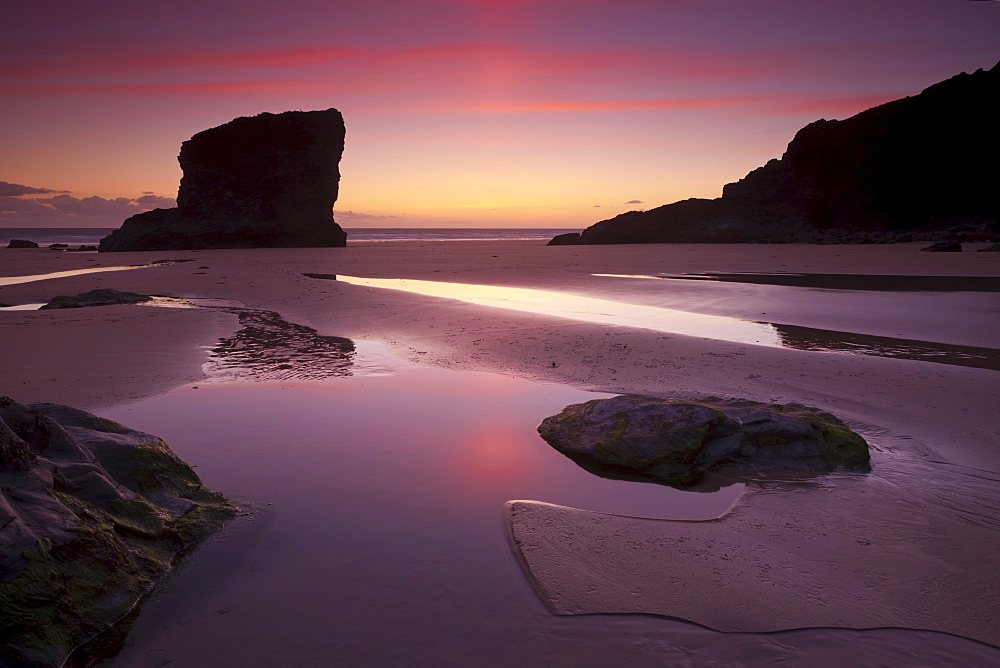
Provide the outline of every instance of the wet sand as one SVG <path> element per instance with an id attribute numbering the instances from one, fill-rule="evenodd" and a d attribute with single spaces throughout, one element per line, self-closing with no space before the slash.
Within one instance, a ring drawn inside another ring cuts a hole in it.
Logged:
<path id="1" fill-rule="evenodd" d="M 1000 472 L 1000 418 L 996 409 L 997 370 L 877 356 L 767 347 L 498 309 L 451 300 L 306 277 L 304 273 L 414 279 L 530 288 L 798 327 L 969 347 L 1000 349 L 1000 316 L 995 291 L 853 290 L 753 283 L 612 278 L 595 274 L 669 274 L 725 272 L 984 277 L 1000 277 L 1000 253 L 920 254 L 917 243 L 886 246 L 674 246 L 544 247 L 532 242 L 363 243 L 344 249 L 259 250 L 112 254 L 64 254 L 30 250 L 0 251 L 0 274 L 13 276 L 173 259 L 195 260 L 136 271 L 91 274 L 0 287 L 0 304 L 24 304 L 98 288 L 192 298 L 222 299 L 277 312 L 287 321 L 317 329 L 318 335 L 381 342 L 410 362 L 455 369 L 478 370 L 611 393 L 634 392 L 670 396 L 722 395 L 811 405 L 830 410 L 858 427 L 887 435 L 908 460 L 927 463 L 922 473 L 894 483 L 923 489 L 939 463 Z M 10 311 L 0 313 L 0 357 L 5 393 L 22 402 L 53 401 L 91 410 L 114 409 L 203 379 L 208 349 L 241 329 L 236 314 L 224 311 L 117 306 L 63 311 Z M 975 629 L 997 624 L 997 605 L 961 607 L 963 592 L 997 586 L 983 574 L 996 568 L 995 557 L 984 553 L 982 567 L 945 559 L 960 587 L 954 588 L 947 626 L 922 625 L 992 642 Z M 889 503 L 877 526 L 914 525 L 904 538 L 883 536 L 873 528 L 863 538 L 883 547 L 894 541 L 934 551 L 911 518 L 927 512 L 928 523 L 949 512 L 947 503 L 933 499 L 896 507 Z M 617 547 L 596 567 L 560 557 L 567 573 L 598 584 L 623 556 Z M 585 612 L 652 612 L 712 625 L 714 619 L 663 603 L 654 609 L 610 610 L 619 593 L 599 588 L 610 609 Z M 950 523 L 940 540 L 973 544 L 997 529 L 959 519 Z M 726 622 L 726 630 L 757 630 L 826 624 L 795 616 L 784 602 L 774 624 L 752 628 Z M 858 496 L 846 488 L 822 499 L 851 506 L 840 522 L 859 522 Z M 837 567 L 870 559 L 871 545 L 853 544 L 838 552 Z M 591 539 L 585 514 L 565 520 L 580 545 Z M 789 550 L 810 540 L 809 533 L 778 528 Z M 833 610 L 859 603 L 846 587 L 826 603 Z M 655 524 L 630 529 L 646 537 L 670 533 L 669 525 Z M 873 615 L 879 625 L 906 627 L 911 618 Z M 815 522 L 837 522 L 836 506 L 816 511 Z M 992 486 L 976 497 L 989 508 L 1000 506 Z M 794 500 L 772 491 L 772 515 Z M 634 572 L 653 577 L 640 559 Z M 838 626 L 851 627 L 857 619 L 845 617 Z M 197 464 L 196 451 L 183 455 Z"/>

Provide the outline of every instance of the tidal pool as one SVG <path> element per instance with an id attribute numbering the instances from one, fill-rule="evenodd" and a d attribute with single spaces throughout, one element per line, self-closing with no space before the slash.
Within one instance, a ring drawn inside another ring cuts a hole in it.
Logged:
<path id="1" fill-rule="evenodd" d="M 559 385 L 541 384 L 494 374 L 405 366 L 390 374 L 368 375 L 364 359 L 371 344 L 338 345 L 337 372 L 321 380 L 286 382 L 222 382 L 190 386 L 103 413 L 127 425 L 164 437 L 211 487 L 253 509 L 188 557 L 139 611 L 119 651 L 89 659 L 78 657 L 70 665 L 158 666 L 175 665 L 303 666 L 328 665 L 377 666 L 641 665 L 815 661 L 834 651 L 839 659 L 901 664 L 929 657 L 978 661 L 998 656 L 993 648 L 952 636 L 895 629 L 864 631 L 817 629 L 775 634 L 725 634 L 675 620 L 632 615 L 561 618 L 547 612 L 513 554 L 504 520 L 507 500 L 530 499 L 617 514 L 694 520 L 717 517 L 737 502 L 744 486 L 736 484 L 714 493 L 685 492 L 658 485 L 602 479 L 584 471 L 545 444 L 534 430 L 539 421 L 566 405 L 602 396 Z"/>
<path id="2" fill-rule="evenodd" d="M 394 375 L 344 375 L 311 382 L 226 383 L 191 386 L 106 413 L 109 417 L 165 438 L 211 487 L 231 497 L 252 498 L 265 508 L 195 553 L 143 608 L 117 661 L 122 665 L 140 665 L 151 656 L 180 665 L 319 665 L 333 657 L 344 666 L 439 660 L 472 663 L 509 654 L 509 647 L 532 635 L 532 616 L 545 614 L 510 549 L 504 519 L 504 502 L 519 498 L 539 499 L 614 513 L 698 520 L 723 514 L 741 494 L 742 484 L 705 494 L 593 477 L 550 448 L 534 431 L 538 421 L 566 405 L 601 396 L 561 386 L 539 384 L 492 374 L 409 367 Z"/>

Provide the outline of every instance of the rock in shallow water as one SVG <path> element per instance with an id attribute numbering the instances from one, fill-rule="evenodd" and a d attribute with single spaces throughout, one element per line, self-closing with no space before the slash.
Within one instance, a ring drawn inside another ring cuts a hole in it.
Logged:
<path id="1" fill-rule="evenodd" d="M 796 404 L 771 405 L 748 401 L 709 400 L 701 402 L 623 395 L 616 397 L 567 406 L 557 415 L 546 418 L 538 427 L 539 434 L 552 446 L 584 468 L 600 475 L 635 477 L 679 487 L 691 486 L 701 481 L 707 471 L 720 468 L 825 472 L 837 470 L 870 471 L 870 457 L 866 441 L 829 413 Z"/>
<path id="2" fill-rule="evenodd" d="M 236 511 L 222 496 L 206 488 L 191 468 L 177 457 L 163 440 L 77 409 L 53 404 L 21 405 L 6 397 L 0 398 L 0 666 L 57 666 L 73 648 L 117 622 L 171 567 L 176 556 L 221 526 Z"/>

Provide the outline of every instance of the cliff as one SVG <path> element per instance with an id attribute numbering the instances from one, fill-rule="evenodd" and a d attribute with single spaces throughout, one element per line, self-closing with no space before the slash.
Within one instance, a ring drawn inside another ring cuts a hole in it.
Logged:
<path id="1" fill-rule="evenodd" d="M 100 252 L 224 248 L 346 246 L 346 234 L 333 220 L 332 209 L 339 193 L 339 163 L 344 147 L 345 130 L 342 116 L 335 108 L 323 111 L 270 113 L 238 118 L 221 126 L 198 133 L 182 144 L 178 160 L 183 171 L 175 209 L 155 209 L 126 219 L 122 227 L 100 241 Z"/>
<path id="2" fill-rule="evenodd" d="M 923 238 L 954 228 L 986 238 L 1000 232 L 1000 200 L 996 185 L 1000 180 L 1000 167 L 995 158 L 1000 150 L 1000 126 L 995 119 L 1000 104 L 1000 64 L 987 71 L 960 74 L 926 89 L 919 94 L 880 105 L 842 121 L 819 120 L 799 130 L 780 159 L 773 159 L 737 182 L 726 185 L 719 199 L 688 199 L 643 212 L 633 211 L 599 222 L 583 231 L 578 240 L 563 238 L 557 244 L 692 242 L 890 241 Z"/>

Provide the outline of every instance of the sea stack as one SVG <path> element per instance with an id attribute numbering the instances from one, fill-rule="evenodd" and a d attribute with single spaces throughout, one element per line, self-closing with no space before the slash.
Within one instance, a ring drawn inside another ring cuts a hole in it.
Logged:
<path id="1" fill-rule="evenodd" d="M 907 241 L 955 236 L 970 241 L 988 241 L 1000 234 L 1000 199 L 995 195 L 1000 172 L 995 156 L 1000 152 L 1000 125 L 995 116 L 1000 103 L 1000 64 L 987 71 L 961 74 L 927 88 L 918 95 L 888 102 L 843 120 L 819 120 L 799 130 L 780 159 L 773 159 L 736 182 L 724 186 L 721 198 L 684 200 L 645 211 L 627 212 L 586 228 L 575 244 L 802 242 L 857 243 Z M 564 234 L 550 246 L 575 242 Z"/>
<path id="2" fill-rule="evenodd" d="M 346 233 L 334 222 L 332 210 L 339 192 L 339 163 L 344 148 L 345 128 L 341 113 L 335 109 L 321 111 L 295 111 L 238 118 L 226 124 L 200 132 L 182 144 L 178 160 L 183 171 L 175 209 L 157 209 L 132 216 L 100 243 L 100 252 L 197 249 L 282 247 L 325 247 L 346 245 Z"/>

